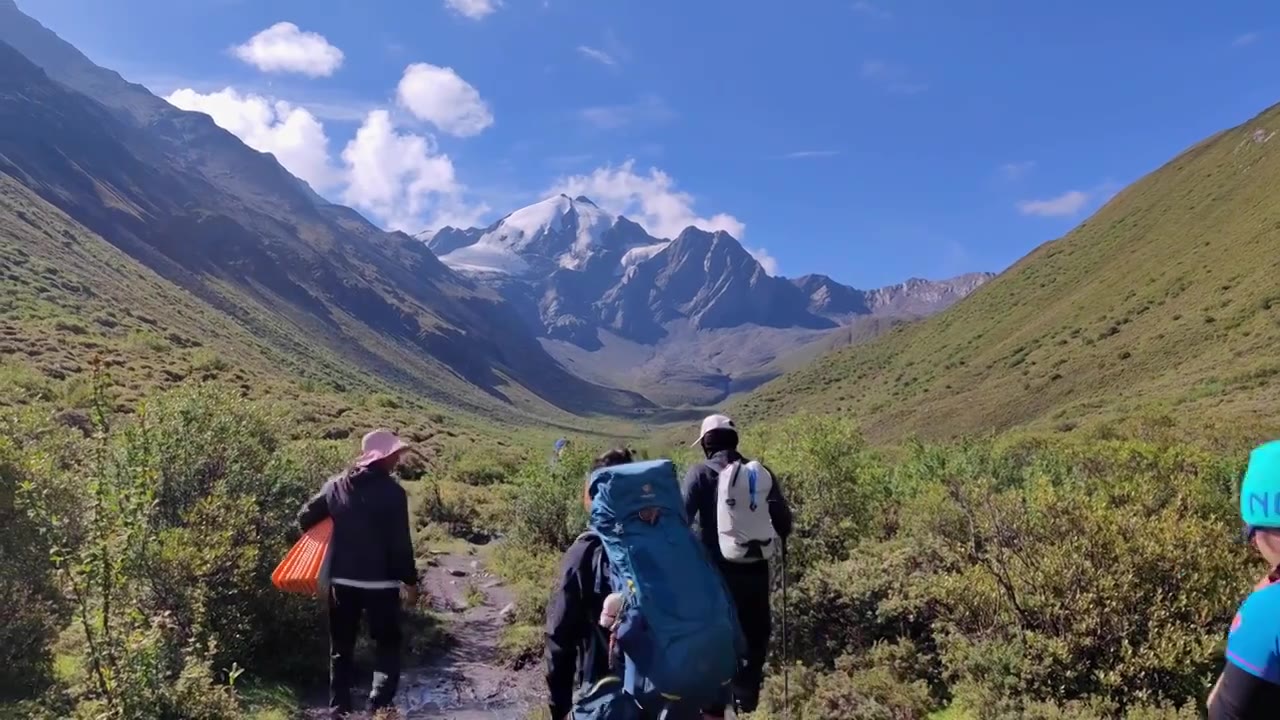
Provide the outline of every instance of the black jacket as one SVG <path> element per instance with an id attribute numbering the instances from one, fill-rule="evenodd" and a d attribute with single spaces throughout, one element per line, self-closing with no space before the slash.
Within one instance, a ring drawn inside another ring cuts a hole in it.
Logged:
<path id="1" fill-rule="evenodd" d="M 1208 720 L 1262 720 L 1280 715 L 1280 687 L 1249 673 L 1228 661 L 1222 674 L 1215 701 L 1208 709 Z"/>
<path id="2" fill-rule="evenodd" d="M 719 473 L 731 463 L 747 460 L 735 450 L 725 450 L 716 453 L 707 460 L 692 466 L 686 475 L 682 488 L 686 511 L 690 524 L 697 523 L 702 540 L 714 560 L 721 565 L 727 564 L 720 550 L 718 536 L 716 499 Z M 782 492 L 778 476 L 769 470 L 773 484 L 767 499 L 771 521 L 779 537 L 784 540 L 791 534 L 793 521 L 791 510 Z"/>
<path id="3" fill-rule="evenodd" d="M 374 468 L 358 468 L 328 480 L 319 492 L 304 504 L 296 520 L 303 533 L 329 516 L 333 518 L 334 526 L 329 548 L 331 577 L 367 582 L 394 581 L 416 586 L 418 577 L 410 533 L 407 496 L 404 490 L 388 472 Z"/>
<path id="4" fill-rule="evenodd" d="M 612 590 L 607 556 L 599 539 L 592 535 L 574 541 L 563 557 L 557 584 L 548 603 L 546 619 L 545 668 L 551 717 L 558 720 L 571 711 L 575 689 L 587 683 L 594 683 L 608 674 L 609 666 L 603 631 L 598 622 L 604 599 Z"/>

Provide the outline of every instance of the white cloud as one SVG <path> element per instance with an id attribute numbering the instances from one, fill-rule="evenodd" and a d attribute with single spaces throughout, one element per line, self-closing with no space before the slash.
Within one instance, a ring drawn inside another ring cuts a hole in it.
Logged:
<path id="1" fill-rule="evenodd" d="M 1022 214 L 1045 217 L 1060 217 L 1077 215 L 1091 199 L 1091 193 L 1079 190 L 1070 190 L 1052 198 L 1019 202 L 1017 208 Z"/>
<path id="2" fill-rule="evenodd" d="M 1067 217 L 1077 215 L 1088 206 L 1100 206 L 1110 201 L 1123 189 L 1123 185 L 1110 177 L 1092 187 L 1084 190 L 1072 189 L 1052 198 L 1030 200 L 1019 202 L 1016 207 L 1021 214 L 1044 217 Z"/>
<path id="3" fill-rule="evenodd" d="M 892 13 L 878 5 L 867 0 L 858 0 L 851 5 L 854 11 L 865 16 L 880 20 L 888 20 L 892 18 Z"/>
<path id="4" fill-rule="evenodd" d="M 891 93 L 906 95 L 914 95 L 922 93 L 928 90 L 928 85 L 913 78 L 906 69 L 898 65 L 881 60 L 865 60 L 861 67 L 861 73 L 864 78 L 878 84 Z"/>
<path id="5" fill-rule="evenodd" d="M 234 56 L 264 72 L 298 73 L 314 77 L 326 77 L 332 75 L 344 62 L 344 53 L 318 33 L 301 31 L 297 25 L 289 22 L 280 22 L 256 34 L 245 43 L 232 49 Z"/>
<path id="6" fill-rule="evenodd" d="M 769 276 L 777 276 L 779 268 L 777 260 L 768 251 L 763 248 L 744 247 L 762 267 Z"/>
<path id="7" fill-rule="evenodd" d="M 399 131 L 394 125 L 389 110 L 378 109 L 368 112 L 354 138 L 348 143 L 338 160 L 331 156 L 324 126 L 310 111 L 280 100 L 227 88 L 219 92 L 203 94 L 190 89 L 179 89 L 165 99 L 181 109 L 207 113 L 219 126 L 238 136 L 245 144 L 260 151 L 273 153 L 283 166 L 293 174 L 309 183 L 317 192 L 363 211 L 383 227 L 413 232 L 449 224 L 459 227 L 475 226 L 490 208 L 466 202 L 451 159 L 439 151 L 432 136 Z"/>
<path id="8" fill-rule="evenodd" d="M 1035 167 L 1036 163 L 1033 161 L 1022 161 L 1018 162 L 1011 162 L 1003 164 L 999 169 L 1004 178 L 1011 181 L 1016 181 L 1025 178 Z"/>
<path id="9" fill-rule="evenodd" d="M 840 151 L 836 150 L 800 150 L 786 153 L 780 157 L 784 159 L 807 159 L 832 157 L 840 155 Z"/>
<path id="10" fill-rule="evenodd" d="M 502 4 L 501 0 L 445 0 L 446 7 L 459 14 L 474 20 L 480 20 L 496 11 Z"/>
<path id="11" fill-rule="evenodd" d="M 452 162 L 447 155 L 439 154 L 433 140 L 429 136 L 400 132 L 394 127 L 388 110 L 376 110 L 370 113 L 342 154 L 348 177 L 348 184 L 343 194 L 343 202 L 369 212 L 392 229 L 416 232 L 428 225 L 435 226 L 446 224 L 439 221 L 441 214 L 448 216 L 447 223 L 467 227 L 488 208 L 468 208 L 459 198 L 460 188 Z M 426 219 L 434 215 L 436 220 L 430 222 Z"/>
<path id="12" fill-rule="evenodd" d="M 584 45 L 577 46 L 578 52 L 588 58 L 608 66 L 616 66 L 618 63 L 617 59 L 607 52 L 603 50 Z"/>
<path id="13" fill-rule="evenodd" d="M 1251 32 L 1247 32 L 1237 36 L 1231 44 L 1235 47 L 1245 47 L 1255 44 L 1260 38 L 1260 33 L 1255 31 Z"/>
<path id="14" fill-rule="evenodd" d="M 663 238 L 673 238 L 690 225 L 709 231 L 724 230 L 740 240 L 746 225 L 732 215 L 720 213 L 704 219 L 693 211 L 694 197 L 688 193 L 676 189 L 674 179 L 658 168 L 651 168 L 647 174 L 635 173 L 634 160 L 629 160 L 619 166 L 598 168 L 588 175 L 576 175 L 560 179 L 550 193 L 562 193 L 572 196 L 585 195 L 606 210 L 627 216 L 640 224 L 653 235 Z"/>
<path id="15" fill-rule="evenodd" d="M 252 94 L 242 94 L 231 87 L 207 95 L 185 87 L 175 91 L 165 99 L 180 109 L 207 114 L 221 127 L 236 135 L 247 145 L 259 151 L 272 153 L 281 164 L 293 174 L 307 182 L 319 193 L 333 189 L 341 180 L 339 170 L 332 165 L 329 155 L 329 141 L 322 123 L 309 111 L 286 102 Z"/>
<path id="16" fill-rule="evenodd" d="M 444 132 L 461 137 L 475 136 L 493 124 L 494 118 L 487 104 L 476 89 L 459 76 L 452 68 L 437 66 L 425 63 L 416 63 L 407 67 L 398 86 L 397 95 L 399 103 L 417 118 L 431 123 Z"/>
<path id="17" fill-rule="evenodd" d="M 579 114 L 589 124 L 599 129 L 608 130 L 617 129 L 631 125 L 652 125 L 666 122 L 676 115 L 660 96 L 648 95 L 632 103 L 590 107 L 582 109 Z"/>

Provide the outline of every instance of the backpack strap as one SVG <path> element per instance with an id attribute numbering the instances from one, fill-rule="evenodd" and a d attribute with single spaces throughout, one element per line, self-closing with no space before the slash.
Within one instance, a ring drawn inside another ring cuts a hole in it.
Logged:
<path id="1" fill-rule="evenodd" d="M 636 687 L 637 681 L 637 673 L 633 662 L 628 657 L 625 662 L 623 681 L 624 685 L 624 691 L 632 697 L 637 697 Z"/>
<path id="2" fill-rule="evenodd" d="M 589 530 L 582 533 L 576 538 L 575 542 L 588 542 L 594 545 L 592 557 L 592 566 L 594 578 L 593 591 L 602 595 L 606 594 L 605 580 L 607 576 L 604 565 L 604 554 L 603 541 L 596 532 Z"/>
<path id="3" fill-rule="evenodd" d="M 591 565 L 594 578 L 592 590 L 596 595 L 602 597 L 608 595 L 610 590 L 609 573 L 605 566 L 606 557 L 602 540 L 596 532 L 588 530 L 579 535 L 575 542 L 587 542 L 593 545 L 591 560 Z M 613 655 L 611 635 L 605 628 L 601 627 L 595 618 L 590 618 L 591 640 L 582 663 L 587 671 L 596 668 L 597 659 L 603 655 L 606 659 L 606 666 L 612 673 L 616 664 Z M 599 678 L 590 678 L 585 671 L 583 676 L 588 684 L 596 682 Z"/>
<path id="4" fill-rule="evenodd" d="M 750 502 L 750 510 L 753 512 L 758 509 L 757 496 L 757 481 L 758 479 L 756 469 L 750 464 L 746 465 L 748 473 L 748 482 Z"/>
<path id="5" fill-rule="evenodd" d="M 717 474 L 721 474 L 731 471 L 730 480 L 730 485 L 736 485 L 738 471 L 738 467 L 741 465 L 740 461 L 730 461 L 722 467 L 718 469 Z"/>

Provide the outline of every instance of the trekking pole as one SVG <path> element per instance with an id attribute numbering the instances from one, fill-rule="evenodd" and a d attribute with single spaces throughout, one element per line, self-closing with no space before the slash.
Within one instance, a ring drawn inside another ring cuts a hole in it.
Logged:
<path id="1" fill-rule="evenodd" d="M 790 718 L 789 690 L 789 658 L 788 625 L 787 576 L 787 563 L 786 540 L 782 541 L 782 602 L 783 670 L 784 718 Z"/>

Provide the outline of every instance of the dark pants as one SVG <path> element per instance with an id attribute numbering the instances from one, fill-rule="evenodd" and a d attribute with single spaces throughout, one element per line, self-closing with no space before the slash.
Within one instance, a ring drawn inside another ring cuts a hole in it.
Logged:
<path id="1" fill-rule="evenodd" d="M 771 584 L 768 564 L 764 562 L 745 564 L 737 564 L 722 562 L 720 568 L 734 604 L 747 646 L 744 662 L 732 685 L 735 704 L 742 712 L 751 712 L 757 707 L 763 678 L 763 670 L 767 657 L 772 628 L 770 598 Z M 705 708 L 706 714 L 722 717 L 724 713 L 724 706 Z"/>
<path id="2" fill-rule="evenodd" d="M 336 714 L 352 712 L 351 689 L 355 675 L 354 652 L 362 614 L 366 615 L 369 631 L 375 646 L 375 662 L 370 704 L 371 711 L 390 707 L 399 683 L 401 656 L 400 599 L 398 589 L 364 589 L 335 584 L 331 586 L 328 611 L 330 646 L 330 710 Z"/>

